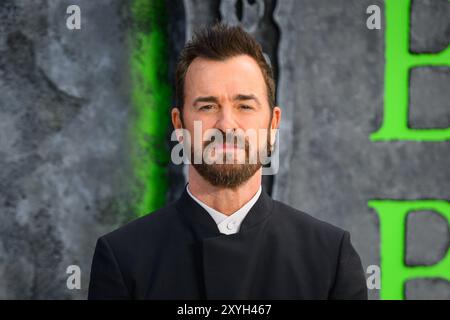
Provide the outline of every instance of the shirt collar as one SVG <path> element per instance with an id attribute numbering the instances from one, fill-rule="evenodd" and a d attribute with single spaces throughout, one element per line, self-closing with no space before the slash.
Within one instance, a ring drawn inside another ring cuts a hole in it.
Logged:
<path id="1" fill-rule="evenodd" d="M 191 193 L 187 183 L 186 187 L 186 191 L 192 199 L 200 205 L 212 217 L 216 224 L 220 232 L 224 234 L 233 234 L 238 232 L 242 223 L 244 219 L 247 215 L 250 210 L 260 197 L 262 190 L 261 185 L 258 190 L 254 196 L 245 204 L 239 209 L 230 215 L 228 216 L 212 208 L 197 198 Z"/>
<path id="2" fill-rule="evenodd" d="M 246 216 L 241 225 L 238 233 L 232 235 L 223 235 L 220 231 L 217 225 L 211 216 L 204 211 L 207 211 L 189 196 L 185 187 L 180 197 L 175 201 L 174 205 L 179 217 L 193 233 L 197 240 L 202 241 L 213 239 L 218 239 L 224 236 L 228 239 L 233 236 L 241 238 L 249 234 L 253 230 L 257 229 L 265 221 L 270 217 L 273 211 L 275 201 L 266 193 L 264 186 L 262 186 L 261 194 Z"/>

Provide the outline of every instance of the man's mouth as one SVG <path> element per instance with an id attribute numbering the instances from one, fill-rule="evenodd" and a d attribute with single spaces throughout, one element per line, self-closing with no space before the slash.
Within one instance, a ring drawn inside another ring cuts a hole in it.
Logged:
<path id="1" fill-rule="evenodd" d="M 218 144 L 214 146 L 214 147 L 216 151 L 225 151 L 223 152 L 230 151 L 235 151 L 243 148 L 238 148 L 237 145 L 224 143 L 225 144 Z"/>

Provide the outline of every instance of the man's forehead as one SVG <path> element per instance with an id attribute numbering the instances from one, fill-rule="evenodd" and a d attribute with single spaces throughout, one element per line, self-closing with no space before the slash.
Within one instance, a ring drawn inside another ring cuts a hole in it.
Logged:
<path id="1" fill-rule="evenodd" d="M 258 65 L 254 59 L 248 56 L 241 55 L 236 57 L 230 58 L 223 61 L 218 61 L 202 58 L 197 58 L 192 62 L 187 71 L 185 79 L 185 94 L 195 98 L 198 96 L 215 96 L 226 95 L 232 97 L 239 94 L 249 94 L 260 95 L 265 93 L 265 82 L 261 71 Z"/>
<path id="2" fill-rule="evenodd" d="M 188 67 L 186 77 L 198 74 L 199 73 L 203 75 L 206 74 L 213 73 L 218 70 L 225 72 L 232 73 L 238 71 L 242 74 L 245 73 L 254 76 L 259 76 L 263 77 L 262 72 L 259 66 L 255 60 L 251 57 L 247 55 L 239 55 L 237 56 L 231 57 L 224 60 L 216 60 L 200 57 L 195 58 Z"/>

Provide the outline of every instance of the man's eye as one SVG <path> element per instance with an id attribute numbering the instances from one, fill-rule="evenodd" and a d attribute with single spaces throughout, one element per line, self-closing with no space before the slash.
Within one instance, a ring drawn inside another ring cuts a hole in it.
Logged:
<path id="1" fill-rule="evenodd" d="M 253 109 L 251 106 L 247 105 L 240 105 L 240 108 L 245 110 L 249 110 Z"/>
<path id="2" fill-rule="evenodd" d="M 215 107 L 212 105 L 206 105 L 202 106 L 198 109 L 200 110 L 207 111 L 212 109 Z"/>

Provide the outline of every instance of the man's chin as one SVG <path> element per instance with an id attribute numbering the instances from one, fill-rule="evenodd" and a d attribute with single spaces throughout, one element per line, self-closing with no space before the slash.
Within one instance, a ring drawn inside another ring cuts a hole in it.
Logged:
<path id="1" fill-rule="evenodd" d="M 219 187 L 234 188 L 238 187 L 243 184 L 247 181 L 261 168 L 261 164 L 208 164 L 210 165 L 202 164 L 192 164 L 196 170 L 203 178 L 214 186 Z"/>

